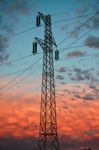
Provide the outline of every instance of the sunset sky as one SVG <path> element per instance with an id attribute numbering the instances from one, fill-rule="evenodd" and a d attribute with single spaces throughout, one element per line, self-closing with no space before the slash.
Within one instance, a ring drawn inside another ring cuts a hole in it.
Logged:
<path id="1" fill-rule="evenodd" d="M 42 71 L 42 57 L 43 51 L 39 45 L 37 55 L 32 55 L 32 42 L 34 42 L 34 38 L 37 37 L 44 39 L 44 26 L 36 28 L 36 17 L 39 11 L 46 15 L 46 14 L 50 14 L 52 18 L 52 29 L 54 37 L 60 53 L 60 57 L 59 61 L 54 61 L 56 91 L 57 113 L 58 135 L 61 150 L 80 150 L 84 147 L 90 147 L 94 150 L 99 150 L 99 0 L 24 0 L 0 0 L 0 150 L 33 150 L 33 148 L 37 147 L 39 132 L 40 106 Z M 44 25 L 42 21 L 41 25 Z"/>

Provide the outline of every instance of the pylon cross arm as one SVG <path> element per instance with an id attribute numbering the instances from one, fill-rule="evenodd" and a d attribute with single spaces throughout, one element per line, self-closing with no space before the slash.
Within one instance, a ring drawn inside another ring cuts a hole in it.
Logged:
<path id="1" fill-rule="evenodd" d="M 44 45 L 44 40 L 43 40 L 39 38 L 35 37 L 35 39 L 39 45 L 40 45 L 43 50 L 44 50 L 45 46 Z"/>

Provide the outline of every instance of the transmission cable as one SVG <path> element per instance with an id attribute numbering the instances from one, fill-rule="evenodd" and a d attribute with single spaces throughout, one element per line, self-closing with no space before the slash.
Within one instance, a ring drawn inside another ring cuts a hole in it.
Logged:
<path id="1" fill-rule="evenodd" d="M 0 63 L 0 65 L 8 64 L 14 62 L 19 61 L 26 58 L 33 56 L 32 54 L 30 55 L 28 55 L 14 59 L 10 61 L 2 63 Z M 83 45 L 79 45 L 68 47 L 69 48 L 65 47 L 61 49 L 59 49 L 60 52 L 66 50 L 72 49 L 75 48 L 89 46 L 86 44 L 80 43 L 78 43 Z M 99 42 L 91 42 L 87 44 L 91 45 L 94 44 L 98 44 Z M 0 78 L 4 76 L 6 75 L 2 75 L 1 77 L 0 75 Z M 36 54 L 40 54 L 42 53 L 38 53 Z M 6 74 L 9 76 L 10 74 Z M 19 70 L 18 72 L 20 72 Z M 16 71 L 15 73 L 17 73 Z M 12 74 L 14 73 L 10 73 Z"/>
<path id="2" fill-rule="evenodd" d="M 22 60 L 32 56 L 34 55 L 32 53 L 31 55 L 27 55 L 22 57 L 17 58 L 7 62 L 0 63 L 0 65 L 8 64 L 13 62 Z"/>
<path id="3" fill-rule="evenodd" d="M 14 78 L 7 83 L 2 87 L 0 89 L 1 91 L 3 89 L 11 83 L 13 82 L 23 74 L 30 69 L 37 63 L 42 59 L 42 57 L 40 58 L 31 65 L 25 69 L 19 74 Z"/>
<path id="4" fill-rule="evenodd" d="M 2 92 L 0 94 L 2 94 L 6 92 L 14 87 L 19 84 L 23 81 L 28 78 L 34 73 L 39 70 L 37 69 L 42 67 L 40 66 L 36 69 L 31 73 L 30 73 L 26 76 L 13 85 L 8 88 Z"/>
<path id="5" fill-rule="evenodd" d="M 67 49 L 69 48 L 69 46 L 73 45 L 74 44 L 79 40 L 85 36 L 94 29 L 98 26 L 99 26 L 99 23 L 98 25 L 92 28 L 79 37 L 67 46 L 68 47 L 60 51 L 61 52 L 62 52 Z"/>
<path id="6" fill-rule="evenodd" d="M 1 75 L 0 78 L 0 79 L 5 77 L 10 76 L 14 74 L 18 74 L 17 73 L 25 71 L 25 69 L 22 69 L 20 70 L 6 74 Z M 36 68 L 34 67 L 39 67 L 40 65 L 36 66 L 31 67 L 31 69 Z"/>
<path id="7" fill-rule="evenodd" d="M 99 13 L 99 12 L 94 12 L 96 13 L 85 14 L 87 15 L 82 15 L 75 17 L 64 19 L 53 22 L 51 23 L 54 24 L 67 21 L 81 18 L 87 16 L 92 15 L 98 13 Z M 14 33 L 12 36 L 8 35 L 7 35 L 3 38 L 8 38 L 12 37 L 16 35 L 19 35 L 32 30 L 37 28 L 39 27 L 33 27 L 19 32 Z M 41 27 L 43 26 L 45 25 L 41 25 Z"/>
<path id="8" fill-rule="evenodd" d="M 90 17 L 87 21 L 82 24 L 81 25 L 78 29 L 73 32 L 66 37 L 64 38 L 66 39 L 64 39 L 60 42 L 59 43 L 57 46 L 61 44 L 62 43 L 72 35 L 77 32 L 79 31 L 77 30 L 81 30 L 79 29 L 83 26 L 97 15 L 96 13 L 94 16 Z M 22 57 L 11 61 L 0 64 L 0 65 L 9 63 L 14 62 L 19 60 L 24 59 L 28 57 L 31 57 L 33 55 L 29 55 Z M 75 40 L 74 42 L 69 45 L 71 45 L 75 43 Z M 86 34 L 89 32 L 90 32 L 89 30 Z M 82 38 L 85 34 L 81 37 Z"/>
<path id="9" fill-rule="evenodd" d="M 79 31 L 77 30 L 79 30 L 84 26 L 98 14 L 96 13 L 95 15 L 89 18 L 82 24 L 74 31 L 72 32 L 61 41 L 56 45 L 59 46 L 61 44 L 71 36 L 77 32 Z"/>
<path id="10" fill-rule="evenodd" d="M 62 58 L 57 61 L 60 61 L 70 59 L 78 58 L 87 57 L 94 56 L 98 57 L 99 55 L 99 53 L 92 53 L 94 54 L 89 54 L 81 56 L 74 56 L 70 57 Z"/>

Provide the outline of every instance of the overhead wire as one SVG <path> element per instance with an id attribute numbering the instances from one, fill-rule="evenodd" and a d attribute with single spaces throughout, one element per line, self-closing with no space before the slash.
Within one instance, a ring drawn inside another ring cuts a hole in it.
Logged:
<path id="1" fill-rule="evenodd" d="M 86 25 L 86 23 L 87 23 L 97 15 L 98 13 L 95 14 L 95 15 L 91 17 L 86 21 L 82 24 L 81 25 L 80 27 L 79 25 L 79 28 L 73 32 L 71 33 L 61 41 L 56 45 L 58 46 L 71 36 L 77 32 L 79 32 L 77 31 L 81 29 L 81 27 L 84 27 L 82 26 Z M 14 62 L 19 60 L 24 59 L 28 57 L 31 57 L 32 55 L 33 54 L 29 55 L 19 58 L 13 60 L 8 62 L 2 63 L 0 63 L 0 65 L 9 63 Z M 75 40 L 72 44 L 71 42 L 71 46 L 74 42 L 75 44 Z M 90 32 L 89 30 L 88 32 Z M 86 32 L 86 34 L 87 34 L 87 33 Z M 84 36 L 84 35 L 83 34 L 83 36 Z"/>
<path id="2" fill-rule="evenodd" d="M 78 47 L 84 47 L 90 45 L 98 44 L 98 42 L 89 42 L 88 45 L 87 44 L 83 44 L 83 43 L 78 43 L 83 45 L 76 45 L 76 46 L 71 46 L 71 47 L 64 47 L 64 48 L 58 50 L 61 52 L 61 51 L 64 51 L 64 50 L 69 50 L 69 49 L 78 48 Z M 4 63 L 0 63 L 0 65 L 5 65 L 5 64 L 9 64 L 13 62 L 19 61 L 30 57 L 33 56 L 33 54 L 28 55 L 11 60 L 7 62 L 4 62 Z M 41 53 L 37 53 L 37 54 L 41 54 Z M 0 78 L 4 75 L 0 76 Z M 8 75 L 10 75 L 8 74 Z M 91 46 L 92 47 L 92 46 Z M 4 76 L 5 76 L 5 75 Z"/>
<path id="3" fill-rule="evenodd" d="M 15 78 L 8 82 L 6 85 L 1 88 L 1 89 L 8 85 L 10 85 L 8 84 L 12 82 L 16 79 L 22 74 L 26 71 L 27 71 L 28 68 L 22 72 Z M 82 35 L 79 39 L 80 39 L 87 34 L 90 30 L 88 31 Z M 78 41 L 78 39 L 77 39 L 70 44 L 71 45 Z M 91 55 L 85 55 L 88 56 L 93 56 Z M 98 55 L 96 54 L 95 54 L 93 55 Z M 73 57 L 71 58 L 76 58 L 74 57 Z M 63 60 L 62 58 L 61 60 Z M 92 29 L 91 28 L 91 30 L 92 30 Z M 79 58 L 79 57 L 78 56 L 78 58 Z M 67 59 L 68 59 L 68 58 L 67 57 Z"/>
<path id="4" fill-rule="evenodd" d="M 64 11 L 53 13 L 52 12 L 51 16 L 58 16 L 63 14 L 66 15 L 67 13 L 67 11 L 65 9 Z M 33 21 L 29 22 L 25 24 L 18 26 L 14 27 L 17 29 L 22 28 L 28 25 L 33 24 Z M 96 4 L 91 4 L 88 6 L 99 5 L 99 3 L 94 3 Z M 88 15 L 92 15 L 90 14 L 92 13 L 88 14 Z M 71 9 L 70 11 L 72 11 Z M 85 15 L 87 15 L 86 13 Z M 82 7 L 81 8 L 82 10 Z M 79 7 L 79 9 L 80 9 L 80 8 Z M 81 16 L 82 16 L 82 15 L 81 14 Z M 11 23 L 11 25 L 12 25 L 12 24 Z"/>
<path id="5" fill-rule="evenodd" d="M 90 42 L 87 44 L 79 43 L 83 45 L 79 45 L 68 47 L 69 48 L 65 47 L 61 49 L 58 50 L 60 51 L 67 50 L 80 47 L 84 47 L 90 45 L 90 47 L 94 47 L 91 45 L 98 44 L 99 42 Z"/>
<path id="6" fill-rule="evenodd" d="M 60 50 L 60 52 L 62 52 L 66 50 L 67 49 L 71 49 L 73 47 L 68 47 L 76 43 L 77 41 L 78 43 L 78 39 L 79 40 L 89 33 L 89 32 L 93 30 L 95 28 L 93 28 L 89 30 L 82 35 L 74 41 L 67 46 L 67 47 Z M 86 45 L 81 45 L 84 46 L 88 46 Z M 77 46 L 80 47 L 82 46 Z M 94 44 L 95 44 L 95 43 L 94 42 Z M 75 48 L 75 47 L 74 46 L 74 48 Z"/>
<path id="7" fill-rule="evenodd" d="M 25 69 L 21 72 L 19 73 L 21 74 L 19 74 L 11 80 L 7 82 L 4 86 L 0 87 L 0 91 L 6 87 L 11 83 L 12 85 L 12 81 L 13 82 L 17 79 L 27 71 L 30 69 L 37 63 L 42 59 L 42 57 L 40 58 L 31 65 Z"/>
<path id="8" fill-rule="evenodd" d="M 94 56 L 98 56 L 99 54 L 97 53 L 93 53 L 95 54 L 91 54 L 83 55 L 81 57 L 81 55 L 69 57 L 59 59 L 59 61 L 65 59 L 67 60 L 68 59 L 78 58 L 83 57 Z M 5 77 L 10 76 L 14 74 L 16 74 L 20 72 L 22 72 L 26 69 L 21 69 L 23 70 L 20 70 L 6 74 L 1 75 L 0 78 L 0 79 Z M 68 49 L 80 47 L 80 46 L 75 46 L 73 47 L 69 47 Z M 35 67 L 39 67 L 37 66 L 33 66 L 33 68 Z M 81 45 L 81 46 L 85 46 L 86 45 Z M 66 49 L 65 47 L 63 50 Z M 31 69 L 32 69 L 32 68 L 31 67 Z"/>
<path id="9" fill-rule="evenodd" d="M 18 74 L 17 73 L 25 71 L 25 69 L 21 69 L 21 70 L 16 71 L 6 74 L 1 75 L 0 78 L 0 79 L 3 78 L 10 76 L 14 74 Z M 40 65 L 31 67 L 31 69 L 32 69 L 39 66 Z"/>
<path id="10" fill-rule="evenodd" d="M 21 83 L 23 81 L 28 78 L 34 73 L 39 70 L 37 69 L 42 67 L 40 65 L 39 67 L 34 70 L 34 71 L 30 73 L 26 76 L 13 85 L 6 89 L 6 90 L 2 92 L 0 92 L 0 94 L 1 96 L 4 92 L 5 94 L 5 91 L 7 92 L 9 90 L 13 88 L 17 85 Z"/>
<path id="11" fill-rule="evenodd" d="M 27 58 L 33 56 L 33 54 L 29 54 L 31 55 L 28 55 L 14 59 L 10 61 L 6 62 L 0 63 L 0 65 L 9 64 L 13 62 L 22 60 Z"/>
<path id="12" fill-rule="evenodd" d="M 76 30 L 72 32 L 62 40 L 56 45 L 58 46 L 63 43 L 63 42 L 69 38 L 74 34 L 77 32 L 90 21 L 95 17 L 97 17 L 95 16 L 99 13 L 96 13 L 96 14 L 87 19 L 86 21 L 79 26 Z"/>
<path id="13" fill-rule="evenodd" d="M 7 85 L 16 79 L 17 77 L 15 78 L 6 84 Z M 18 75 L 18 77 L 25 72 L 24 71 L 28 70 L 27 69 L 23 71 L 23 73 L 21 72 L 21 74 Z M 94 16 L 91 17 L 91 18 L 88 19 L 87 21 L 89 21 L 89 19 L 92 19 Z M 75 41 L 70 44 L 74 44 L 75 43 Z M 88 32 L 84 34 L 83 36 L 85 36 L 85 34 L 87 34 Z M 78 39 L 76 39 L 76 42 Z M 82 36 L 81 37 L 82 38 Z M 95 15 L 96 16 L 96 15 Z"/>
<path id="14" fill-rule="evenodd" d="M 63 58 L 59 59 L 58 61 L 66 60 L 70 59 L 79 58 L 87 57 L 94 56 L 98 57 L 99 55 L 99 53 L 92 53 L 94 54 L 89 54 L 81 56 L 75 56 Z"/>
<path id="15" fill-rule="evenodd" d="M 96 13 L 85 14 L 87 15 L 82 15 L 75 17 L 64 19 L 53 22 L 52 21 L 52 25 L 58 23 L 72 20 L 81 18 L 87 16 L 92 15 L 97 13 L 99 12 L 94 12 Z M 4 39 L 5 38 L 10 38 L 16 35 L 19 35 L 32 30 L 37 28 L 39 27 L 31 27 L 33 28 L 29 28 L 25 30 L 18 32 L 16 32 L 12 35 L 5 35 Z M 43 26 L 45 25 L 41 25 L 41 27 Z"/>

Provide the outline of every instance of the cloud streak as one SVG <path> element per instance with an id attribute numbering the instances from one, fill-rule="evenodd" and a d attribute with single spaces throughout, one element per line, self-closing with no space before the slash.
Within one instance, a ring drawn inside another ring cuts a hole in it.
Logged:
<path id="1" fill-rule="evenodd" d="M 85 42 L 86 46 L 91 47 L 89 48 L 94 48 L 99 49 L 99 37 L 97 35 L 97 37 L 90 35 L 86 38 Z"/>
<path id="2" fill-rule="evenodd" d="M 67 57 L 74 57 L 85 56 L 86 54 L 86 52 L 76 51 L 72 51 L 74 52 L 69 52 L 67 55 Z"/>
<path id="3" fill-rule="evenodd" d="M 9 54 L 8 50 L 9 44 L 9 40 L 11 35 L 14 35 L 14 30 L 16 24 L 17 26 L 18 21 L 19 21 L 21 16 L 26 16 L 30 14 L 32 10 L 32 7 L 34 7 L 34 1 L 28 0 L 22 0 L 18 1 L 14 0 L 0 0 L 0 62 L 4 62 L 8 60 L 9 58 Z"/>

